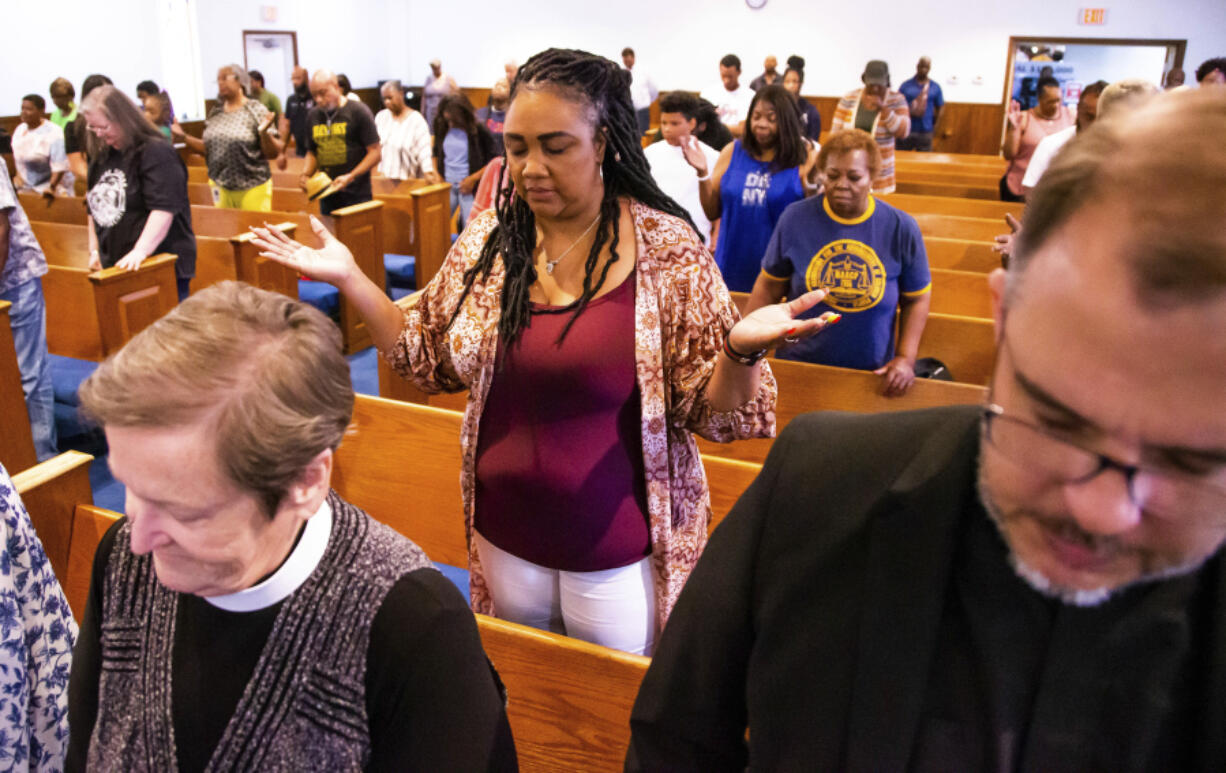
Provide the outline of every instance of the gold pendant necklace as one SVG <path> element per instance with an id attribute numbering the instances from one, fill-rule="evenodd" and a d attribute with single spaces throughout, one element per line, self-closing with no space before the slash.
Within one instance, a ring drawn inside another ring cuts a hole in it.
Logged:
<path id="1" fill-rule="evenodd" d="M 584 239 L 596 225 L 600 219 L 599 212 L 596 217 L 580 236 L 565 250 L 556 258 L 551 260 L 546 259 L 546 270 L 547 274 L 552 275 L 558 263 Z"/>

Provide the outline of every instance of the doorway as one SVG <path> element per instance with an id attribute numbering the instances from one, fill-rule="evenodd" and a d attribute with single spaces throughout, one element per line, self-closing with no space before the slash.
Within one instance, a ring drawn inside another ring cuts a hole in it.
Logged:
<path id="1" fill-rule="evenodd" d="M 244 67 L 249 71 L 258 69 L 264 77 L 265 87 L 280 98 L 283 103 L 293 91 L 291 77 L 293 69 L 298 63 L 296 32 L 290 31 L 243 31 Z"/>

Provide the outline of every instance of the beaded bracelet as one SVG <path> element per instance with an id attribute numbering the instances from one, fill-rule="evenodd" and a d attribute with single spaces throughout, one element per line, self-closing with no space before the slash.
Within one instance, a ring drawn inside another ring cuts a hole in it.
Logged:
<path id="1" fill-rule="evenodd" d="M 724 354 L 734 361 L 742 365 L 749 366 L 753 366 L 766 356 L 768 349 L 763 349 L 747 354 L 742 354 L 731 347 L 729 342 L 730 337 L 726 336 L 724 340 L 722 349 Z"/>

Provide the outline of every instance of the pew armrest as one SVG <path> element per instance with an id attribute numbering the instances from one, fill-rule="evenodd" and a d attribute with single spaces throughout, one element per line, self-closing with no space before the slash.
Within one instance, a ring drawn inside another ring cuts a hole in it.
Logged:
<path id="1" fill-rule="evenodd" d="M 93 497 L 89 469 L 94 457 L 75 451 L 68 451 L 12 476 L 12 480 L 30 515 L 31 521 L 58 578 L 63 582 L 67 572 L 74 510 L 78 504 L 93 504 Z"/>
<path id="2" fill-rule="evenodd" d="M 299 299 L 298 273 L 276 261 L 261 257 L 259 248 L 253 242 L 255 235 L 249 231 L 230 238 L 230 242 L 233 248 L 235 265 L 235 275 L 238 280 L 269 291 L 280 293 L 294 299 Z M 283 222 L 271 226 L 293 239 L 298 226 L 291 222 Z"/>
<path id="3" fill-rule="evenodd" d="M 94 288 L 95 307 L 104 355 L 109 355 L 119 350 L 127 341 L 173 308 L 178 302 L 175 268 L 176 256 L 165 253 L 149 257 L 135 272 L 113 267 L 89 274 L 89 279 Z"/>

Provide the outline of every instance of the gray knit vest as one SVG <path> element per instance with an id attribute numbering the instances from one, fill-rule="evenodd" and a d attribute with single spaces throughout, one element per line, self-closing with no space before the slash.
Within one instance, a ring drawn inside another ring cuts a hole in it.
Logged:
<path id="1" fill-rule="evenodd" d="M 213 771 L 358 771 L 369 761 L 370 743 L 365 696 L 366 658 L 372 621 L 393 584 L 408 572 L 431 565 L 424 553 L 408 540 L 333 494 L 328 498 L 334 516 L 326 553 L 309 579 L 284 601 L 253 673 L 206 770 Z M 130 529 L 127 523 L 119 530 L 107 567 L 102 606 L 102 658 L 97 719 L 89 747 L 89 770 L 174 771 L 177 767 L 171 708 L 172 653 L 178 595 L 157 582 L 150 555 L 136 556 L 130 550 Z"/>

